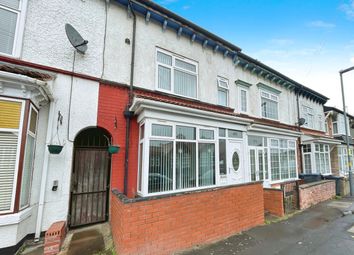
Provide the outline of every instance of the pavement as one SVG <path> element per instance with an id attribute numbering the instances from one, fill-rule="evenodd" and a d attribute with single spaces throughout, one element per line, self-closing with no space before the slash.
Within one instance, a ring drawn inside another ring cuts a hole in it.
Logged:
<path id="1" fill-rule="evenodd" d="M 333 200 L 324 202 L 306 210 L 295 214 L 291 217 L 272 224 L 268 224 L 254 228 L 237 235 L 232 236 L 224 240 L 204 246 L 199 246 L 187 251 L 176 253 L 183 255 L 227 255 L 231 254 L 244 255 L 286 255 L 333 255 L 354 254 L 354 198 L 345 198 L 347 199 Z"/>
<path id="2" fill-rule="evenodd" d="M 62 246 L 62 251 L 57 255 L 114 255 L 113 242 L 111 235 L 110 225 L 107 222 L 102 224 L 98 224 L 69 231 Z M 42 255 L 44 250 L 43 239 L 41 242 L 37 243 L 30 242 L 26 244 L 24 248 L 17 254 L 22 255 Z"/>

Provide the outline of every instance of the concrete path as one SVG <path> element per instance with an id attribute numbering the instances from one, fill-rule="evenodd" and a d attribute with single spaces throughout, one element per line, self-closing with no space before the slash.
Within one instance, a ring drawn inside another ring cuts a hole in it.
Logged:
<path id="1" fill-rule="evenodd" d="M 337 255 L 354 254 L 354 216 L 351 212 L 354 208 L 354 199 L 331 200 L 320 204 L 293 216 L 292 218 L 275 223 L 254 228 L 243 233 L 204 247 L 198 247 L 179 254 L 188 255 L 226 255 L 230 254 L 255 255 L 272 255 L 276 254 L 283 255 Z"/>

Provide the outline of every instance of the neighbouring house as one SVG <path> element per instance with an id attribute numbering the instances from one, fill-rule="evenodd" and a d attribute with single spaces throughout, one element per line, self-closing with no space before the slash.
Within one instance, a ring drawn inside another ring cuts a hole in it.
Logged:
<path id="1" fill-rule="evenodd" d="M 150 1 L 136 0 L 114 0 L 70 1 L 19 0 L 0 2 L 0 15 L 6 15 L 4 32 L 0 34 L 0 67 L 0 233 L 0 251 L 12 254 L 26 238 L 38 238 L 56 222 L 65 221 L 69 229 L 110 220 L 117 252 L 121 254 L 165 254 L 227 236 L 264 223 L 264 208 L 283 208 L 282 191 L 297 184 L 299 174 L 310 170 L 325 174 L 331 174 L 330 147 L 339 142 L 326 134 L 323 105 L 329 99 L 243 53 L 240 48 Z M 73 48 L 65 34 L 65 23 L 73 25 L 88 42 L 87 52 L 83 55 Z M 58 154 L 49 153 L 48 145 L 64 146 Z M 120 151 L 114 154 L 111 146 L 120 146 Z M 305 127 L 300 127 L 299 118 L 305 118 Z"/>
<path id="2" fill-rule="evenodd" d="M 354 116 L 347 114 L 347 121 L 349 137 L 349 142 L 350 148 L 349 152 L 350 162 L 348 162 L 348 153 L 346 140 L 346 136 L 344 115 L 343 111 L 334 107 L 325 106 L 325 113 L 327 117 L 327 127 L 329 135 L 333 137 L 337 141 L 337 145 L 332 148 L 331 153 L 331 162 L 332 172 L 334 176 L 342 177 L 339 183 L 340 187 L 338 187 L 337 193 L 341 195 L 348 195 L 350 191 L 349 182 L 349 163 L 353 168 L 354 160 L 353 156 L 354 142 L 353 138 L 354 132 Z"/>

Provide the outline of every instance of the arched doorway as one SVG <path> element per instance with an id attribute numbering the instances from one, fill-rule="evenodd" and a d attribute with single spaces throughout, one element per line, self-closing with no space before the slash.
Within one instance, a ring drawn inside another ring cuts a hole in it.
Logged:
<path id="1" fill-rule="evenodd" d="M 109 187 L 110 168 L 111 160 L 108 150 L 109 141 L 111 138 L 110 134 L 105 130 L 101 128 L 89 128 L 80 132 L 75 139 L 74 144 L 74 159 L 72 173 L 71 189 L 69 223 L 69 227 L 77 227 L 85 225 L 107 221 L 108 217 Z"/>

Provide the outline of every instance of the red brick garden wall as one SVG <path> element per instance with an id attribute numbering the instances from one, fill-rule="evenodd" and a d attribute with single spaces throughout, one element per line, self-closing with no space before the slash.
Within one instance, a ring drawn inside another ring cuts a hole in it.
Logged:
<path id="1" fill-rule="evenodd" d="M 111 223 L 113 237 L 117 253 L 121 255 L 132 254 L 169 254 L 175 251 L 188 248 L 198 244 L 207 243 L 239 232 L 264 223 L 263 187 L 261 183 L 254 183 L 227 187 L 205 191 L 194 192 L 163 197 L 157 197 L 149 199 L 128 199 L 116 191 L 112 192 Z"/>
<path id="2" fill-rule="evenodd" d="M 264 188 L 264 211 L 274 215 L 281 217 L 285 215 L 284 210 L 283 191 L 280 189 L 268 188 Z"/>
<path id="3" fill-rule="evenodd" d="M 300 209 L 305 209 L 311 207 L 311 206 L 319 203 L 320 202 L 328 200 L 332 198 L 336 195 L 335 181 L 331 180 L 322 180 L 324 181 L 320 181 L 301 185 L 299 187 Z"/>

